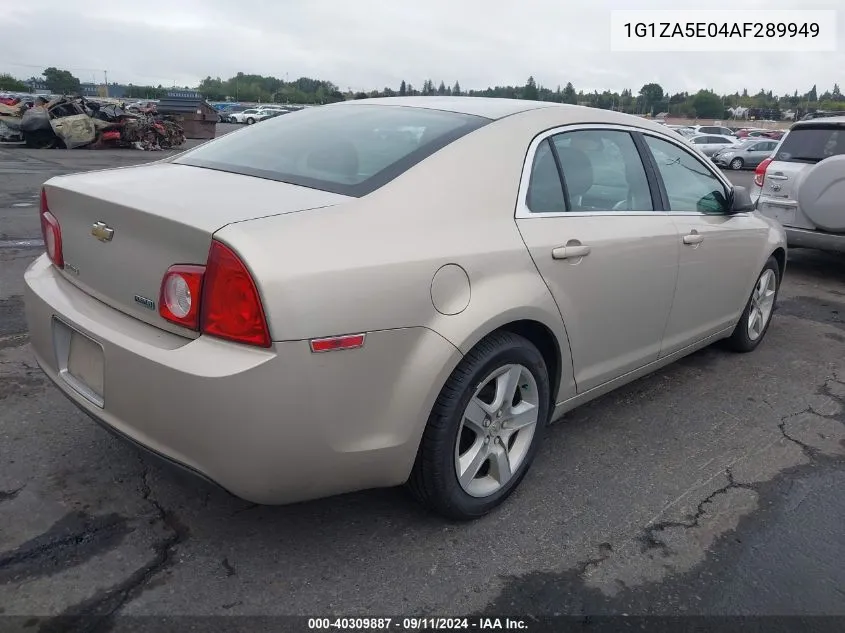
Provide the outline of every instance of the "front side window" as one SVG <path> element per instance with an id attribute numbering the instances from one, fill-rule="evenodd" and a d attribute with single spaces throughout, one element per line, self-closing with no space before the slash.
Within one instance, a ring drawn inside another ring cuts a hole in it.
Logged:
<path id="1" fill-rule="evenodd" d="M 730 207 L 728 191 L 718 178 L 698 159 L 690 153 L 671 143 L 646 135 L 645 140 L 656 162 L 658 171 L 664 183 L 668 199 L 670 211 L 683 212 L 698 212 L 712 214 L 727 213 Z"/>
<path id="2" fill-rule="evenodd" d="M 489 118 L 421 108 L 362 104 L 348 105 L 342 104 L 309 108 L 271 119 L 259 127 L 248 128 L 236 134 L 227 135 L 200 146 L 175 159 L 175 163 L 200 167 L 285 182 L 351 196 L 363 196 L 384 185 L 442 147 L 490 122 Z"/>
<path id="3" fill-rule="evenodd" d="M 613 130 L 579 130 L 555 135 L 552 140 L 559 159 L 571 211 L 650 211 L 654 209 L 649 185 L 641 158 L 632 137 L 628 132 Z"/>

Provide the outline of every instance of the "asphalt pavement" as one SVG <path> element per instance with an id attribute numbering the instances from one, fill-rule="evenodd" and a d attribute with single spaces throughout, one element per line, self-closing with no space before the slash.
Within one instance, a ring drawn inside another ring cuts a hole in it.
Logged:
<path id="1" fill-rule="evenodd" d="M 845 291 L 845 257 L 810 251 L 792 251 L 775 318 L 763 344 L 753 354 L 737 355 L 711 347 L 577 410 L 552 427 L 530 472 L 515 495 L 494 514 L 471 524 L 454 524 L 426 514 L 399 490 L 378 490 L 284 507 L 262 507 L 240 501 L 206 484 L 158 467 L 81 415 L 39 372 L 30 350 L 23 313 L 22 273 L 41 252 L 37 211 L 39 185 L 52 175 L 162 159 L 163 152 L 0 149 L 0 615 L 25 616 L 29 631 L 47 630 L 44 615 L 104 615 L 106 629 L 118 615 L 209 615 L 610 614 L 845 615 Z M 749 184 L 750 172 L 729 173 L 736 184 Z"/>

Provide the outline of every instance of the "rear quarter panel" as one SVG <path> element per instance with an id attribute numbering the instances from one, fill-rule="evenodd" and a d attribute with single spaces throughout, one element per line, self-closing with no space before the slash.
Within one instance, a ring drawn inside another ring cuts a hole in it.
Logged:
<path id="1" fill-rule="evenodd" d="M 434 330 L 465 353 L 490 332 L 510 322 L 528 319 L 544 324 L 558 340 L 561 356 L 560 399 L 574 394 L 567 336 L 559 311 L 527 251 L 515 224 L 514 214 L 519 182 L 527 149 L 536 132 L 562 124 L 561 118 L 540 110 L 499 120 L 449 145 L 371 195 L 338 206 L 235 224 L 222 228 L 215 236 L 238 250 L 251 268 L 259 285 L 274 340 L 296 340 L 358 332 L 420 326 Z M 468 304 L 456 314 L 439 313 L 432 302 L 432 282 L 437 271 L 449 263 L 463 268 L 469 281 Z"/>

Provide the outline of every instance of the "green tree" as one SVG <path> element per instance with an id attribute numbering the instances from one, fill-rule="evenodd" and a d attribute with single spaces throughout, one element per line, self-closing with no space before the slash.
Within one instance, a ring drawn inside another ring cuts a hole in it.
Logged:
<path id="1" fill-rule="evenodd" d="M 644 85 L 640 90 L 639 95 L 642 100 L 643 110 L 650 113 L 659 103 L 663 101 L 664 91 L 660 85 L 656 83 L 650 83 Z"/>
<path id="2" fill-rule="evenodd" d="M 578 101 L 577 95 L 572 83 L 568 82 L 564 88 L 562 94 L 562 102 L 569 104 L 576 104 Z"/>
<path id="3" fill-rule="evenodd" d="M 700 90 L 693 98 L 691 104 L 696 116 L 703 118 L 720 118 L 724 116 L 725 108 L 721 97 L 710 90 Z"/>
<path id="4" fill-rule="evenodd" d="M 452 89 L 452 95 L 455 96 L 461 96 L 462 94 L 460 85 L 458 81 L 456 81 Z"/>
<path id="5" fill-rule="evenodd" d="M 834 86 L 832 92 L 832 97 L 834 101 L 840 101 L 844 100 L 842 95 L 838 84 L 834 84 Z"/>
<path id="6" fill-rule="evenodd" d="M 59 69 L 55 67 L 49 67 L 43 71 L 43 75 L 48 88 L 53 94 L 72 94 L 80 92 L 80 80 L 74 76 L 69 71 Z"/>
<path id="7" fill-rule="evenodd" d="M 407 92 L 407 86 L 405 80 L 402 80 L 399 89 L 399 96 L 406 96 Z"/>
<path id="8" fill-rule="evenodd" d="M 817 86 L 814 84 L 811 90 L 807 93 L 806 97 L 809 102 L 813 103 L 818 101 Z"/>
<path id="9" fill-rule="evenodd" d="M 538 100 L 539 95 L 536 82 L 532 76 L 530 76 L 527 81 L 522 91 L 522 98 L 528 100 Z"/>
<path id="10" fill-rule="evenodd" d="M 26 83 L 15 78 L 11 75 L 3 72 L 0 76 L 0 90 L 5 90 L 15 92 L 28 92 L 29 87 Z"/>
<path id="11" fill-rule="evenodd" d="M 228 96 L 225 85 L 220 78 L 213 79 L 209 76 L 201 81 L 197 89 L 206 99 L 214 101 L 223 100 Z"/>
<path id="12" fill-rule="evenodd" d="M 446 87 L 445 82 L 441 81 L 438 87 L 437 92 L 438 95 L 446 95 Z"/>

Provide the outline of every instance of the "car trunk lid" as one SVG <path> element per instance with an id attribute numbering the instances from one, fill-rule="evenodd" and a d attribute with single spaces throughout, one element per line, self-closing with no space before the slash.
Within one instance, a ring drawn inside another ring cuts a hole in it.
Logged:
<path id="1" fill-rule="evenodd" d="M 149 165 L 100 171 L 53 178 L 44 185 L 49 208 L 60 224 L 65 267 L 61 274 L 82 290 L 116 309 L 157 327 L 187 336 L 197 335 L 161 318 L 158 312 L 160 286 L 166 270 L 174 264 L 205 264 L 213 234 L 221 228 L 234 222 L 334 205 L 347 200 L 346 196 L 270 180 L 165 162 L 158 162 Z"/>

